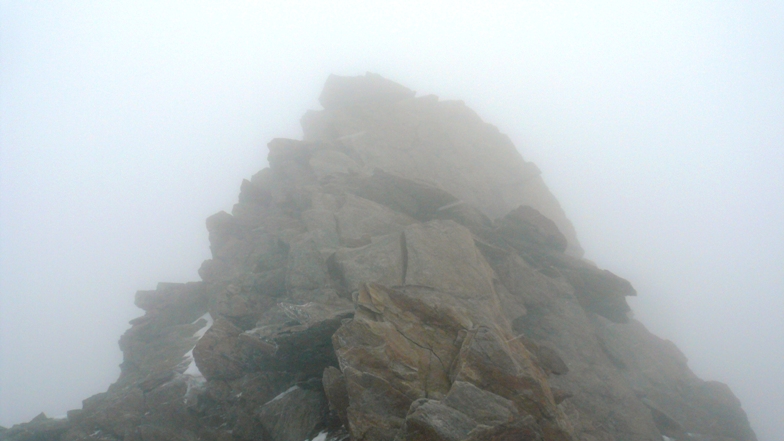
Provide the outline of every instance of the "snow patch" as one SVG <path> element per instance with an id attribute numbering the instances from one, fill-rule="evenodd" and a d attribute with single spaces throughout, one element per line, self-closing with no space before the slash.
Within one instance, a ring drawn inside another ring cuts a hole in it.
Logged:
<path id="1" fill-rule="evenodd" d="M 196 365 L 196 360 L 193 359 L 193 349 L 197 346 L 194 344 L 190 351 L 186 352 L 182 357 L 184 362 L 188 362 L 188 366 L 182 374 L 198 378 L 204 378 L 204 376 Z M 197 331 L 192 334 L 196 339 L 196 343 L 209 331 L 213 323 L 212 316 L 209 312 L 194 320 L 192 324 L 196 324 L 200 320 L 204 320 L 208 323 L 203 326 Z"/>
<path id="2" fill-rule="evenodd" d="M 326 431 L 322 431 L 315 437 L 310 441 L 326 441 L 328 435 Z M 309 440 L 304 440 L 307 441 Z"/>
<path id="3" fill-rule="evenodd" d="M 183 363 L 189 363 L 183 373 L 186 377 L 187 389 L 182 401 L 186 404 L 205 388 L 206 380 L 196 365 L 193 355 L 193 350 L 198 342 L 204 336 L 214 323 L 213 319 L 209 313 L 206 313 L 191 323 L 196 324 L 201 320 L 205 320 L 206 324 L 192 335 L 197 339 L 196 343 L 183 357 Z"/>
<path id="4" fill-rule="evenodd" d="M 662 435 L 664 436 L 662 436 L 663 441 L 675 441 L 674 439 L 667 436 Z"/>
<path id="5" fill-rule="evenodd" d="M 269 403 L 276 401 L 280 399 L 289 393 L 293 391 L 299 387 L 295 385 L 295 386 L 290 387 L 290 388 L 278 395 L 268 402 Z"/>
<path id="6" fill-rule="evenodd" d="M 197 323 L 198 321 L 203 319 L 207 322 L 205 326 L 200 329 L 195 333 L 194 332 L 194 337 L 200 339 L 203 337 L 213 324 L 214 321 L 209 312 L 207 312 L 192 323 L 193 324 Z"/>
<path id="7" fill-rule="evenodd" d="M 196 365 L 193 355 L 195 346 L 182 357 L 190 363 L 182 374 L 198 378 L 203 378 L 203 376 Z M 192 335 L 197 339 L 197 343 L 206 333 L 210 329 L 214 322 L 213 318 L 211 317 L 210 313 L 205 313 L 205 314 L 193 322 L 193 325 L 203 319 L 207 323 Z"/>

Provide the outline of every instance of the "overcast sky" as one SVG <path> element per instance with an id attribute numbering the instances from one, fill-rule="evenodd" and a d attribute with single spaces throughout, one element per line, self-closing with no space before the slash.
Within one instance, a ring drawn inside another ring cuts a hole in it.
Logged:
<path id="1" fill-rule="evenodd" d="M 329 73 L 352 75 L 373 71 L 424 94 L 462 100 L 511 138 L 526 159 L 535 162 L 576 228 L 587 257 L 631 281 L 640 295 L 630 301 L 638 318 L 657 334 L 676 342 L 700 377 L 727 382 L 740 399 L 761 441 L 777 441 L 784 431 L 784 110 L 784 3 L 747 1 L 519 2 L 513 7 L 491 6 L 484 2 L 314 2 L 0 1 L 0 426 L 23 422 L 43 410 L 52 417 L 81 406 L 81 399 L 102 391 L 117 378 L 121 356 L 117 343 L 129 320 L 143 313 L 132 305 L 136 289 L 153 289 L 158 281 L 198 281 L 197 268 L 209 255 L 204 218 L 236 203 L 240 182 L 266 165 L 266 143 L 274 137 L 302 137 L 298 120 L 307 109 L 318 108 L 317 96 Z"/>

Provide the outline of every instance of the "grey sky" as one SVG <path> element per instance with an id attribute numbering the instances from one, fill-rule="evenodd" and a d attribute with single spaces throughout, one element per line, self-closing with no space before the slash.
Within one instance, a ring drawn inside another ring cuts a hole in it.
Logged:
<path id="1" fill-rule="evenodd" d="M 103 390 L 116 378 L 121 355 L 116 342 L 130 319 L 142 313 L 132 305 L 134 291 L 153 288 L 158 281 L 198 280 L 196 269 L 209 254 L 204 218 L 235 203 L 241 181 L 265 166 L 266 142 L 275 137 L 301 137 L 298 120 L 308 108 L 318 108 L 317 94 L 329 73 L 357 75 L 372 70 L 422 93 L 463 101 L 513 139 L 525 158 L 535 162 L 575 225 L 588 258 L 633 282 L 640 295 L 631 301 L 637 316 L 657 334 L 676 342 L 701 377 L 728 382 L 742 402 L 761 441 L 774 441 L 784 430 L 784 166 L 784 2 L 521 2 L 512 8 L 478 2 L 246 2 L 48 2 L 0 1 L 0 426 L 28 420 L 42 410 L 53 416 L 81 406 L 81 399 Z"/>

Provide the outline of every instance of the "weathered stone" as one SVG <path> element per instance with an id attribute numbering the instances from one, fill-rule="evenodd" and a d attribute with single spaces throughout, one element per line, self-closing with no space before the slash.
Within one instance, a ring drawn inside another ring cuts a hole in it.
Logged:
<path id="1" fill-rule="evenodd" d="M 451 377 L 454 381 L 462 381 L 469 382 L 479 387 L 511 400 L 521 412 L 534 416 L 545 433 L 545 439 L 571 439 L 570 430 L 566 421 L 557 409 L 546 381 L 540 377 L 525 357 L 519 357 L 526 351 L 519 347 L 515 348 L 507 345 L 516 343 L 522 346 L 517 340 L 504 341 L 492 330 L 486 327 L 479 327 L 466 335 L 459 354 L 453 366 Z"/>
<path id="2" fill-rule="evenodd" d="M 513 422 L 493 426 L 479 425 L 467 435 L 469 436 L 462 441 L 517 441 L 521 440 L 532 441 L 538 441 L 545 439 L 539 427 L 534 418 L 530 416 L 526 416 Z"/>
<path id="3" fill-rule="evenodd" d="M 254 323 L 260 314 L 269 308 L 274 302 L 273 298 L 255 291 L 251 291 L 239 287 L 235 285 L 229 284 L 225 289 L 221 290 L 216 300 L 215 312 L 223 316 L 237 319 L 240 321 L 249 321 Z"/>
<path id="4" fill-rule="evenodd" d="M 453 408 L 446 406 L 435 400 L 421 399 L 412 403 L 410 411 L 406 418 L 405 427 L 405 441 L 461 441 L 476 427 L 477 423 L 464 414 Z"/>
<path id="5" fill-rule="evenodd" d="M 340 238 L 343 243 L 350 243 L 360 241 L 365 236 L 374 237 L 402 231 L 405 226 L 415 223 L 414 219 L 369 200 L 348 194 L 345 202 L 335 215 L 340 233 Z"/>
<path id="6" fill-rule="evenodd" d="M 272 196 L 269 191 L 266 190 L 262 187 L 258 186 L 247 180 L 243 180 L 241 185 L 239 199 L 239 204 L 254 204 L 266 206 L 271 202 Z"/>
<path id="7" fill-rule="evenodd" d="M 323 392 L 318 390 L 306 389 L 298 386 L 294 386 L 277 396 L 262 406 L 258 413 L 258 417 L 266 432 L 273 441 L 302 441 L 311 438 L 324 422 L 329 407 Z"/>
<path id="8" fill-rule="evenodd" d="M 302 214 L 302 218 L 319 250 L 329 250 L 337 248 L 340 244 L 340 240 L 337 231 L 337 223 L 335 215 L 332 211 L 320 209 L 305 210 Z"/>
<path id="9" fill-rule="evenodd" d="M 631 310 L 625 300 L 625 296 L 636 295 L 636 291 L 629 282 L 606 270 L 601 270 L 594 268 L 582 268 L 575 270 L 562 270 L 570 284 L 574 287 L 576 296 L 584 308 L 617 323 L 626 323 L 629 319 L 628 314 Z"/>
<path id="10" fill-rule="evenodd" d="M 289 253 L 286 277 L 286 285 L 288 296 L 295 301 L 305 302 L 319 298 L 322 290 L 329 287 L 329 281 L 326 262 L 320 251 L 316 242 L 310 236 L 306 236 L 292 244 Z"/>
<path id="11" fill-rule="evenodd" d="M 201 373 L 206 379 L 233 379 L 242 376 L 244 364 L 242 359 L 237 337 L 242 333 L 241 329 L 233 325 L 229 320 L 219 317 L 196 345 L 193 349 L 193 355 L 196 365 Z"/>
<path id="12" fill-rule="evenodd" d="M 359 173 L 361 169 L 360 165 L 350 157 L 343 153 L 335 150 L 327 149 L 320 149 L 312 154 L 309 161 L 309 165 L 320 180 L 330 175 L 339 174 Z"/>
<path id="13" fill-rule="evenodd" d="M 519 413 L 513 402 L 489 391 L 483 390 L 470 383 L 462 381 L 455 381 L 442 403 L 461 412 L 480 424 L 489 426 L 510 423 L 520 417 Z"/>
<path id="14" fill-rule="evenodd" d="M 326 396 L 328 400 L 330 409 L 337 413 L 342 424 L 347 428 L 349 424 L 348 422 L 347 411 L 349 404 L 349 398 L 345 378 L 341 371 L 335 367 L 329 366 L 324 371 L 322 381 Z"/>
<path id="15" fill-rule="evenodd" d="M 373 238 L 371 244 L 357 248 L 342 248 L 336 251 L 330 262 L 345 291 L 349 293 L 356 292 L 363 283 L 377 283 L 388 286 L 397 286 L 403 284 L 404 266 L 404 257 L 403 238 L 399 232 Z"/>
<path id="16" fill-rule="evenodd" d="M 357 311 L 353 320 L 344 324 L 333 336 L 333 342 L 342 370 L 345 375 L 350 404 L 348 414 L 352 436 L 358 439 L 392 439 L 401 427 L 410 405 L 416 399 L 426 397 L 441 398 L 448 392 L 450 385 L 448 374 L 449 367 L 458 350 L 454 343 L 460 329 L 470 325 L 470 320 L 445 304 L 420 295 L 422 291 L 390 290 L 378 285 L 368 285 L 361 289 L 357 298 Z M 446 299 L 449 295 L 439 294 L 437 298 Z"/>
<path id="17" fill-rule="evenodd" d="M 476 207 L 491 218 L 496 218 L 521 205 L 530 205 L 554 222 L 569 240 L 568 253 L 582 255 L 573 227 L 544 183 L 536 166 L 523 160 L 509 139 L 494 127 L 484 122 L 461 101 L 440 101 L 434 96 L 405 99 L 399 94 L 395 99 L 379 100 L 363 100 L 367 104 L 354 109 L 336 105 L 319 112 L 309 112 L 302 121 L 305 138 L 312 141 L 334 141 L 339 139 L 344 148 L 368 170 L 380 169 L 388 173 L 414 181 L 429 181 L 431 186 L 442 189 L 456 198 Z M 345 87 L 325 87 L 330 96 L 344 96 L 343 100 L 354 103 L 353 94 L 367 87 L 367 77 L 338 79 Z"/>
<path id="18" fill-rule="evenodd" d="M 244 357 L 251 365 L 266 371 L 291 373 L 305 378 L 320 377 L 327 366 L 337 366 L 338 364 L 332 345 L 332 336 L 342 324 L 342 320 L 353 315 L 353 310 L 347 302 L 339 302 L 330 304 L 309 303 L 304 305 L 283 304 L 279 305 L 289 320 L 283 323 L 265 325 L 243 333 L 239 338 L 239 344 Z"/>
<path id="19" fill-rule="evenodd" d="M 566 251 L 568 245 L 566 237 L 562 234 L 554 222 L 544 216 L 531 206 L 520 206 L 503 217 L 499 222 L 498 231 L 511 246 L 524 250 L 528 248 L 544 248 L 562 252 Z"/>
<path id="20" fill-rule="evenodd" d="M 737 440 L 755 440 L 756 436 L 747 424 L 747 419 L 739 401 L 725 384 L 714 382 L 706 382 L 699 379 L 688 368 L 686 358 L 673 343 L 650 334 L 641 323 L 634 320 L 627 324 L 617 324 L 604 320 L 597 320 L 596 324 L 606 350 L 625 367 L 624 373 L 642 402 L 650 409 L 654 420 L 662 433 L 672 437 L 677 436 L 679 426 L 683 431 L 704 436 L 724 436 Z"/>
<path id="21" fill-rule="evenodd" d="M 434 185 L 405 178 L 388 173 L 381 169 L 375 169 L 370 177 L 363 180 L 358 190 L 359 195 L 377 202 L 422 221 L 432 220 L 439 212 L 463 204 L 456 197 Z"/>
<path id="22" fill-rule="evenodd" d="M 405 273 L 405 284 L 429 287 L 441 291 L 455 294 L 465 300 L 474 300 L 478 303 L 496 301 L 493 294 L 492 271 L 476 246 L 469 230 L 452 221 L 432 221 L 424 224 L 411 225 L 404 230 L 407 263 Z"/>
<path id="23" fill-rule="evenodd" d="M 384 78 L 379 75 L 367 72 L 365 76 L 359 77 L 346 77 L 335 75 L 329 75 L 319 99 L 321 105 L 329 109 L 355 105 L 385 103 L 390 103 L 415 96 L 415 92 Z"/>
<path id="24" fill-rule="evenodd" d="M 71 428 L 71 424 L 68 419 L 56 419 L 47 417 L 43 412 L 27 423 L 18 424 L 8 429 L 0 427 L 0 440 L 9 441 L 59 441 L 64 434 Z"/>

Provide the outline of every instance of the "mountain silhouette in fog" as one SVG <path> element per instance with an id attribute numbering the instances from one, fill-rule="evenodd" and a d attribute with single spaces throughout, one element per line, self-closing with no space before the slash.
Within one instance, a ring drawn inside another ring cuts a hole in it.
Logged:
<path id="1" fill-rule="evenodd" d="M 200 266 L 198 283 L 160 283 L 155 290 L 137 292 L 134 304 L 145 311 L 119 339 L 124 358 L 120 377 L 107 391 L 88 398 L 62 420 L 41 416 L 0 432 L 0 440 L 270 440 L 274 441 L 333 440 L 479 441 L 484 440 L 757 440 L 739 401 L 724 383 L 700 380 L 687 366 L 687 359 L 672 342 L 658 338 L 633 318 L 625 297 L 637 295 L 629 281 L 585 259 L 575 229 L 534 164 L 524 160 L 510 140 L 460 101 L 441 101 L 434 95 L 422 96 L 375 73 L 356 77 L 329 76 L 319 99 L 324 110 L 309 111 L 302 117 L 303 140 L 275 138 L 269 144 L 268 167 L 241 183 L 239 198 L 231 213 L 220 212 L 206 219 L 212 257 Z"/>

